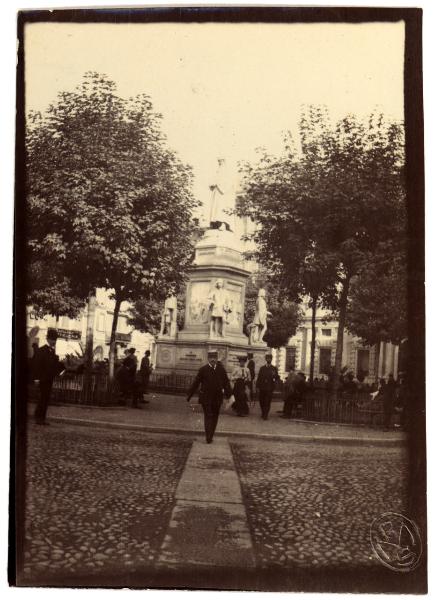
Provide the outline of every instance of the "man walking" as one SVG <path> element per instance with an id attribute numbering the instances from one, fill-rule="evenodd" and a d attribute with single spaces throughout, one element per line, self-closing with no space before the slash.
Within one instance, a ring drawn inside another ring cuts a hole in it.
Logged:
<path id="1" fill-rule="evenodd" d="M 388 431 L 390 427 L 391 423 L 391 418 L 394 412 L 396 397 L 397 385 L 395 380 L 393 374 L 390 374 L 387 382 L 383 390 L 382 399 L 383 399 L 384 419 L 384 431 Z"/>
<path id="2" fill-rule="evenodd" d="M 189 391 L 187 398 L 188 403 L 199 386 L 199 402 L 202 406 L 204 417 L 204 426 L 206 439 L 207 443 L 211 443 L 216 428 L 223 399 L 223 395 L 229 398 L 231 395 L 231 386 L 226 372 L 222 364 L 218 360 L 218 354 L 215 350 L 208 352 L 208 364 L 201 367 Z"/>
<path id="3" fill-rule="evenodd" d="M 142 393 L 147 396 L 148 392 L 148 388 L 150 375 L 152 370 L 152 366 L 150 360 L 150 354 L 151 354 L 149 350 L 147 350 L 141 362 L 140 369 L 140 373 L 142 381 Z"/>
<path id="4" fill-rule="evenodd" d="M 135 355 L 135 348 L 130 348 L 127 352 L 126 358 L 123 361 L 124 374 L 125 390 L 125 395 L 126 397 L 130 396 L 132 399 L 132 406 L 135 408 L 139 408 L 138 403 L 138 399 L 135 388 L 136 379 L 137 363 L 137 358 Z"/>
<path id="5" fill-rule="evenodd" d="M 288 374 L 286 381 L 284 383 L 284 401 L 282 418 L 291 418 L 295 407 L 296 401 L 296 386 L 298 377 L 294 371 L 295 370 L 291 367 Z"/>
<path id="6" fill-rule="evenodd" d="M 259 392 L 259 401 L 263 420 L 267 420 L 269 412 L 274 389 L 276 384 L 280 379 L 276 367 L 272 365 L 272 354 L 269 353 L 265 355 L 266 365 L 261 366 L 256 383 L 256 387 Z"/>
<path id="7" fill-rule="evenodd" d="M 254 400 L 254 388 L 253 386 L 255 378 L 255 368 L 256 370 L 255 363 L 253 353 L 248 353 L 248 360 L 247 367 L 250 373 L 250 379 L 248 385 L 250 396 L 250 398 L 251 404 Z"/>
<path id="8" fill-rule="evenodd" d="M 47 344 L 38 349 L 35 354 L 34 363 L 34 370 L 35 382 L 39 382 L 39 396 L 35 413 L 35 420 L 38 425 L 46 425 L 46 416 L 48 405 L 50 400 L 53 383 L 55 377 L 66 369 L 55 353 L 55 347 L 58 335 L 56 330 L 49 330 L 47 334 Z"/>

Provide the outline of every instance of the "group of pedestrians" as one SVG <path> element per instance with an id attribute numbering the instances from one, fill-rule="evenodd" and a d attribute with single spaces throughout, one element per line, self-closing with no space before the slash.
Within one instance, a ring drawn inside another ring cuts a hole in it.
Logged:
<path id="1" fill-rule="evenodd" d="M 55 351 L 58 334 L 56 330 L 49 329 L 47 333 L 46 344 L 40 347 L 35 342 L 32 346 L 33 354 L 29 363 L 29 381 L 38 385 L 38 392 L 36 408 L 34 413 L 35 423 L 41 425 L 46 425 L 46 415 L 51 396 L 54 381 L 57 376 L 62 375 L 68 370 Z M 129 348 L 116 374 L 121 396 L 124 402 L 131 399 L 133 408 L 141 408 L 139 402 L 149 403 L 142 397 L 148 394 L 149 379 L 153 368 L 150 359 L 150 350 L 146 351 L 139 368 L 135 348 Z"/>
<path id="2" fill-rule="evenodd" d="M 116 378 L 118 382 L 122 401 L 126 403 L 131 400 L 133 409 L 141 409 L 140 402 L 150 403 L 142 397 L 148 394 L 148 389 L 149 381 L 152 370 L 152 365 L 150 359 L 150 350 L 146 351 L 141 361 L 140 367 L 138 369 L 138 360 L 135 348 L 131 348 L 126 351 L 126 355 L 116 373 Z"/>
<path id="3" fill-rule="evenodd" d="M 382 401 L 383 409 L 383 427 L 384 431 L 388 431 L 391 426 L 392 417 L 396 412 L 400 412 L 400 421 L 402 427 L 406 427 L 408 418 L 407 412 L 408 406 L 408 391 L 406 378 L 404 373 L 400 373 L 398 382 L 395 380 L 393 374 L 389 375 L 386 382 L 384 378 L 380 379 L 378 392 L 375 399 Z"/>
<path id="4" fill-rule="evenodd" d="M 304 402 L 306 389 L 306 377 L 304 373 L 300 372 L 296 373 L 293 368 L 291 368 L 283 387 L 283 391 L 284 401 L 282 418 L 290 419 L 294 416 L 298 405 Z"/>
<path id="5" fill-rule="evenodd" d="M 252 354 L 244 355 L 238 357 L 239 365 L 233 369 L 230 378 L 232 385 L 232 394 L 235 398 L 231 408 L 240 418 L 249 415 L 249 409 L 248 398 L 252 403 L 255 399 L 254 385 L 257 392 L 263 420 L 267 420 L 274 390 L 277 384 L 280 380 L 276 367 L 272 365 L 272 354 L 268 353 L 265 357 L 266 364 L 260 368 L 257 378 L 255 378 L 255 364 Z"/>

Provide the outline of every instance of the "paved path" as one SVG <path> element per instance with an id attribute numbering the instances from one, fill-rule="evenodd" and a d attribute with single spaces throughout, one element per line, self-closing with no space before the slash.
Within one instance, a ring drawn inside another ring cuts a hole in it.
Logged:
<path id="1" fill-rule="evenodd" d="M 194 442 L 175 494 L 176 501 L 158 561 L 159 566 L 175 565 L 178 569 L 184 565 L 245 568 L 254 566 L 254 552 L 238 477 L 229 444 L 226 438 L 220 438 L 209 444 L 198 440 Z"/>
<path id="2" fill-rule="evenodd" d="M 207 446 L 202 435 L 172 435 L 115 428 L 81 427 L 53 421 L 46 429 L 29 422 L 26 468 L 24 565 L 20 580 L 22 585 L 101 586 L 288 591 L 366 591 L 369 583 L 371 591 L 410 591 L 411 582 L 384 567 L 373 558 L 369 532 L 372 520 L 385 512 L 406 512 L 408 465 L 406 448 L 314 444 L 220 436 Z M 138 414 L 127 409 L 124 414 Z"/>
<path id="3" fill-rule="evenodd" d="M 305 442 L 318 441 L 322 443 L 359 444 L 396 446 L 406 444 L 406 433 L 398 431 L 383 432 L 370 427 L 319 423 L 282 419 L 278 412 L 282 407 L 282 402 L 277 401 L 272 403 L 269 421 L 261 420 L 258 402 L 251 410 L 251 414 L 245 418 L 237 418 L 230 409 L 221 411 L 215 439 L 219 436 L 245 438 L 253 437 L 268 440 L 297 441 Z M 48 413 L 49 419 L 82 425 L 90 424 L 94 426 L 123 428 L 166 433 L 203 434 L 203 420 L 202 409 L 194 399 L 188 404 L 183 397 L 159 394 L 148 395 L 150 402 L 140 410 L 122 407 L 103 408 L 74 405 L 50 406 Z M 33 404 L 29 410 L 34 411 Z"/>

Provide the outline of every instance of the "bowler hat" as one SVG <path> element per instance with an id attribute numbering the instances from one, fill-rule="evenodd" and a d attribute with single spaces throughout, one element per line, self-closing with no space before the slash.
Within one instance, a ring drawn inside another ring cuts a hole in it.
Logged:
<path id="1" fill-rule="evenodd" d="M 238 358 L 239 361 L 247 361 L 247 356 L 245 355 L 239 355 Z"/>
<path id="2" fill-rule="evenodd" d="M 57 330 L 53 329 L 49 329 L 47 332 L 47 336 L 46 334 L 47 339 L 56 340 L 58 339 L 58 334 Z"/>
<path id="3" fill-rule="evenodd" d="M 211 351 L 213 350 L 209 351 L 208 352 L 208 358 L 218 358 L 218 352 L 216 351 Z"/>
<path id="4" fill-rule="evenodd" d="M 265 356 L 265 358 L 273 358 L 273 355 L 270 353 L 266 353 Z"/>

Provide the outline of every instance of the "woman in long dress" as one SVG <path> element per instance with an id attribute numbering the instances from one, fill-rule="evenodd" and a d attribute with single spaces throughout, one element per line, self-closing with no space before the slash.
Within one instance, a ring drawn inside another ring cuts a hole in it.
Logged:
<path id="1" fill-rule="evenodd" d="M 240 417 L 249 415 L 249 410 L 247 388 L 251 379 L 250 370 L 246 367 L 247 357 L 245 356 L 239 356 L 239 366 L 235 367 L 231 375 L 231 380 L 233 384 L 233 393 L 235 400 L 232 406 L 233 411 Z"/>

